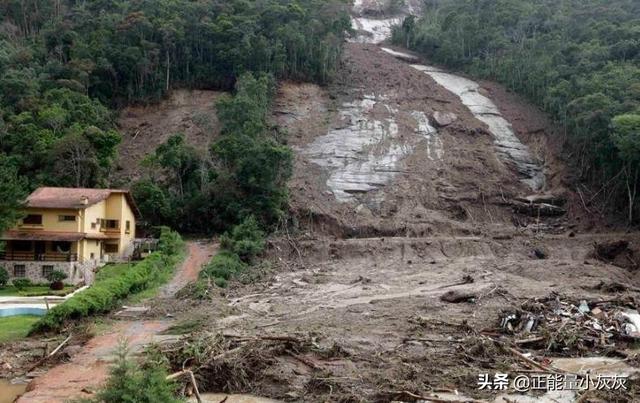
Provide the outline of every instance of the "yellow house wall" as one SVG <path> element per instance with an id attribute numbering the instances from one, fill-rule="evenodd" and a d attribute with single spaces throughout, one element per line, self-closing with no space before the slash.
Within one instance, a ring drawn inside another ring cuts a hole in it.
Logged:
<path id="1" fill-rule="evenodd" d="M 122 216 L 121 225 L 121 238 L 122 240 L 120 248 L 120 253 L 125 253 L 127 249 L 131 244 L 135 236 L 135 231 L 136 225 L 135 216 L 131 207 L 126 201 L 126 197 L 122 196 L 123 202 Z M 126 223 L 128 220 L 130 224 L 128 232 L 126 229 Z"/>
<path id="2" fill-rule="evenodd" d="M 100 234 L 100 226 L 98 220 L 99 219 L 105 218 L 106 212 L 106 203 L 103 201 L 87 208 L 83 212 L 83 218 L 81 227 L 83 232 L 90 234 Z M 92 228 L 92 223 L 96 223 L 95 228 Z"/>
<path id="3" fill-rule="evenodd" d="M 92 260 L 91 255 L 93 252 L 93 260 L 99 261 L 101 255 L 102 245 L 102 241 L 90 239 L 87 239 L 80 241 L 83 257 L 83 261 L 87 261 Z"/>
<path id="4" fill-rule="evenodd" d="M 25 213 L 30 214 L 43 215 L 42 225 L 33 225 L 23 224 L 21 221 L 13 228 L 19 230 L 41 230 L 61 232 L 80 232 L 81 224 L 78 210 L 62 209 L 34 209 L 30 208 Z M 59 221 L 59 215 L 71 215 L 76 216 L 76 221 Z"/>

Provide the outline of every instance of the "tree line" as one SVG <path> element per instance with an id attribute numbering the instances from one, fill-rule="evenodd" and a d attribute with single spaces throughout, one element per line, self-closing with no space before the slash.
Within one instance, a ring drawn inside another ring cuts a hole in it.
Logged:
<path id="1" fill-rule="evenodd" d="M 525 96 L 553 116 L 565 135 L 567 153 L 582 180 L 592 185 L 595 195 L 612 210 L 625 209 L 629 222 L 637 222 L 640 217 L 637 192 L 640 182 L 640 1 L 629 0 L 426 0 L 422 16 L 408 18 L 393 31 L 393 41 L 423 54 L 431 60 L 479 77 L 499 81 L 512 90 Z"/>
<path id="2" fill-rule="evenodd" d="M 115 126 L 116 111 L 127 104 L 156 102 L 175 87 L 231 90 L 237 87 L 239 100 L 222 102 L 222 114 L 233 115 L 233 104 L 243 98 L 243 83 L 252 88 L 254 78 L 263 86 L 275 79 L 292 79 L 326 83 L 335 71 L 340 55 L 345 31 L 350 25 L 345 2 L 341 0 L 200 0 L 5 0 L 0 3 L 0 182 L 11 184 L 0 188 L 4 200 L 18 200 L 20 196 L 40 185 L 87 187 L 107 186 L 121 137 Z M 236 161 L 239 147 L 261 147 L 271 136 L 256 136 L 256 131 L 272 132 L 251 115 L 254 126 L 233 125 L 230 118 L 223 118 L 230 126 L 223 131 L 228 134 L 206 162 L 187 159 L 189 148 L 178 136 L 158 150 L 156 163 L 168 168 L 181 161 L 181 173 L 173 176 L 175 189 L 164 189 L 166 196 L 181 201 L 184 210 L 202 204 L 209 185 L 252 176 L 252 171 L 267 172 L 271 170 Z M 267 179 L 260 177 L 253 182 L 226 187 L 244 195 L 250 186 L 262 186 Z M 283 150 L 278 144 L 254 164 L 270 164 Z M 14 201 L 0 206 L 0 214 L 10 222 Z M 140 184 L 139 188 L 161 185 L 157 180 Z M 270 201 L 256 199 L 246 203 L 267 205 Z M 258 99 L 259 109 L 268 107 L 268 100 Z M 254 73 L 255 77 L 238 80 L 244 73 Z M 197 186 L 189 175 L 198 173 Z M 244 200 L 232 205 L 246 208 Z M 195 188 L 203 193 L 193 197 Z M 220 169 L 210 170 L 211 163 Z M 281 198 L 277 191 L 273 200 Z"/>

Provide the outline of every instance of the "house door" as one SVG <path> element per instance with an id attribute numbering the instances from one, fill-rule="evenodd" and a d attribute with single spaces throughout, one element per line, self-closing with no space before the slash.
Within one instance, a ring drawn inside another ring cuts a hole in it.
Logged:
<path id="1" fill-rule="evenodd" d="M 45 242 L 43 241 L 37 241 L 36 240 L 34 249 L 35 255 L 35 260 L 40 261 L 45 260 L 46 246 Z"/>

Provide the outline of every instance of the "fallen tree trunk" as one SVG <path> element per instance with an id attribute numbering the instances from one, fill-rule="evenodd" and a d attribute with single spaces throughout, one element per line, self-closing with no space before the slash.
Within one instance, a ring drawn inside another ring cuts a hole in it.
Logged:
<path id="1" fill-rule="evenodd" d="M 530 204 L 548 204 L 559 207 L 566 205 L 567 199 L 563 196 L 556 195 L 550 194 L 536 194 L 532 195 L 516 197 L 515 196 L 515 200 L 523 203 Z"/>
<path id="2" fill-rule="evenodd" d="M 515 212 L 526 215 L 534 217 L 543 216 L 555 217 L 560 216 L 566 214 L 566 209 L 553 205 L 545 203 L 526 203 L 518 201 L 514 201 L 511 203 Z"/>

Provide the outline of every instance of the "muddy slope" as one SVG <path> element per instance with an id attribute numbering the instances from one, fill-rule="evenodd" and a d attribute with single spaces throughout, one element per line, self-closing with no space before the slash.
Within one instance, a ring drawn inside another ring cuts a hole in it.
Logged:
<path id="1" fill-rule="evenodd" d="M 457 96 L 439 85 L 428 76 L 372 44 L 348 43 L 346 47 L 342 70 L 333 86 L 325 89 L 306 84 L 284 83 L 280 89 L 275 120 L 291 134 L 290 143 L 296 151 L 296 167 L 291 184 L 292 207 L 301 227 L 334 235 L 362 237 L 380 235 L 425 236 L 444 233 L 464 235 L 514 230 L 510 200 L 533 193 L 532 189 L 521 181 L 517 169 L 501 160 L 487 125 L 476 118 Z M 565 194 L 565 189 L 557 178 L 563 168 L 558 165 L 548 165 L 545 172 L 556 180 L 548 182 L 543 192 Z M 548 222 L 556 230 L 566 230 L 573 222 L 570 216 Z"/>
<path id="2" fill-rule="evenodd" d="M 219 126 L 215 109 L 215 103 L 222 93 L 215 91 L 178 89 L 172 91 L 168 98 L 156 104 L 144 106 L 130 106 L 121 111 L 118 121 L 118 125 L 123 138 L 118 150 L 118 159 L 110 180 L 125 185 L 140 178 L 143 171 L 141 164 L 142 160 L 164 142 L 173 134 L 184 134 L 188 143 L 205 152 L 211 142 L 219 132 Z"/>

